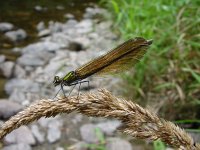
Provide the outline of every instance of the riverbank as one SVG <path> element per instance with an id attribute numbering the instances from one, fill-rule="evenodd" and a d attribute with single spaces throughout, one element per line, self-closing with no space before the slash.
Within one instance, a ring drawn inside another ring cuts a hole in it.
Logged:
<path id="1" fill-rule="evenodd" d="M 5 86 L 5 92 L 9 95 L 8 99 L 0 100 L 0 111 L 0 117 L 2 121 L 7 119 L 31 103 L 42 98 L 54 97 L 60 87 L 54 88 L 52 82 L 55 75 L 64 75 L 68 72 L 75 69 L 89 60 L 106 52 L 119 43 L 119 38 L 112 31 L 112 22 L 110 21 L 96 18 L 97 15 L 108 15 L 108 12 L 104 9 L 96 7 L 92 8 L 90 7 L 85 10 L 84 16 L 82 20 L 77 20 L 72 15 L 68 15 L 67 21 L 63 23 L 54 21 L 50 21 L 47 26 L 42 20 L 37 26 L 37 34 L 39 40 L 24 47 L 16 47 L 12 49 L 12 51 L 21 53 L 15 62 L 4 60 L 1 63 L 3 74 L 9 79 Z M 84 149 L 93 145 L 102 146 L 98 144 L 101 139 L 97 136 L 100 132 L 107 141 L 104 146 L 114 150 L 117 146 L 118 150 L 123 149 L 131 150 L 132 146 L 129 141 L 114 134 L 120 122 L 113 120 L 90 118 L 77 114 L 72 114 L 67 116 L 61 115 L 54 118 L 43 118 L 30 125 L 21 127 L 5 137 L 2 143 L 2 150 L 12 149 L 31 150 L 45 149 L 54 150 L 62 150 L 67 148 Z M 94 77 L 90 77 L 90 90 L 88 86 L 83 84 L 81 92 L 95 90 L 98 88 L 106 88 L 118 94 L 117 88 L 117 84 L 121 79 L 111 77 L 102 79 Z M 66 87 L 64 91 L 69 92 L 70 88 Z M 77 89 L 75 89 L 72 95 L 77 93 Z M 96 128 L 98 128 L 98 132 L 97 134 Z"/>

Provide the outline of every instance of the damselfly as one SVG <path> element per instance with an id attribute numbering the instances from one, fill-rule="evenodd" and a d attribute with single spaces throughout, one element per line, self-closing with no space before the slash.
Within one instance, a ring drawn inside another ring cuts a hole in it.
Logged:
<path id="1" fill-rule="evenodd" d="M 63 77 L 55 76 L 53 81 L 54 85 L 55 86 L 56 86 L 60 85 L 63 92 L 64 93 L 63 87 L 66 86 L 70 86 L 80 84 L 84 82 L 89 82 L 83 80 L 90 76 L 95 74 L 98 75 L 113 74 L 120 73 L 129 69 L 130 68 L 140 60 L 146 52 L 146 51 L 152 43 L 152 40 L 144 40 L 146 39 L 139 37 L 135 37 L 137 38 L 131 39 L 129 40 L 120 45 L 107 53 L 96 58 L 92 60 L 78 68 L 74 71 L 71 71 L 68 73 Z"/>

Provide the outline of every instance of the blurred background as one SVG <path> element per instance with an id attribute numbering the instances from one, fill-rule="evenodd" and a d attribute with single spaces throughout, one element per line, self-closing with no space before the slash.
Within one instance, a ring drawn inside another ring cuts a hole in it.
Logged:
<path id="1" fill-rule="evenodd" d="M 55 75 L 62 76 L 93 58 L 106 52 L 127 39 L 139 36 L 149 39 L 153 39 L 154 41 L 144 58 L 133 68 L 117 77 L 111 76 L 104 78 L 90 77 L 90 87 L 83 85 L 80 92 L 94 91 L 99 88 L 105 88 L 116 94 L 138 103 L 144 107 L 156 112 L 159 116 L 171 121 L 182 127 L 192 135 L 196 141 L 200 141 L 200 6 L 200 1 L 196 0 L 170 0 L 166 1 L 162 0 L 154 0 L 150 1 L 144 0 L 53 0 L 39 0 L 35 1 L 31 0 L 8 0 L 6 1 L 0 1 L 0 116 L 0 125 L 2 123 L 31 103 L 42 98 L 53 98 L 59 89 L 54 87 L 52 82 Z M 61 115 L 54 118 L 43 118 L 27 126 L 23 126 L 6 136 L 0 144 L 0 148 L 4 150 L 12 150 L 16 149 L 29 150 L 63 150 L 67 149 L 88 150 L 111 150 L 120 149 L 149 150 L 163 150 L 168 149 L 164 142 L 158 141 L 153 142 L 135 139 L 116 132 L 116 128 L 121 124 L 116 120 L 110 120 L 102 118 L 90 118 L 74 113 L 69 115 Z M 66 94 L 71 88 L 66 87 Z M 76 94 L 78 89 L 75 89 L 72 93 Z"/>

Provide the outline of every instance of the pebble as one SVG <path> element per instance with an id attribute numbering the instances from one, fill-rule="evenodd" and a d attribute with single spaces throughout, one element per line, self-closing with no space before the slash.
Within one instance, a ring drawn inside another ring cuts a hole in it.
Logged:
<path id="1" fill-rule="evenodd" d="M 131 145 L 128 141 L 118 138 L 108 138 L 107 141 L 106 145 L 106 149 L 111 150 L 132 150 L 132 146 Z"/>
<path id="2" fill-rule="evenodd" d="M 53 143 L 57 141 L 61 138 L 61 132 L 60 127 L 61 129 L 62 123 L 60 121 L 56 120 L 54 121 L 53 121 L 48 124 L 47 139 L 49 143 Z"/>
<path id="3" fill-rule="evenodd" d="M 14 77 L 19 78 L 25 78 L 26 76 L 26 72 L 24 68 L 17 64 L 15 64 L 14 70 L 14 74 L 13 72 Z"/>
<path id="4" fill-rule="evenodd" d="M 27 32 L 26 34 L 25 30 L 21 29 L 19 29 L 15 31 L 9 31 L 5 33 L 5 36 L 11 40 L 11 41 L 15 42 L 23 40 L 26 38 L 27 38 Z"/>
<path id="5" fill-rule="evenodd" d="M 41 131 L 39 129 L 37 125 L 32 125 L 31 128 L 31 130 L 33 134 L 37 141 L 38 142 L 41 144 L 42 143 L 45 141 L 45 134 Z"/>
<path id="6" fill-rule="evenodd" d="M 12 144 L 22 143 L 31 145 L 35 145 L 36 143 L 36 142 L 33 135 L 32 134 L 30 130 L 27 126 L 22 126 L 17 129 L 8 134 L 4 139 L 4 143 L 7 145 Z"/>
<path id="7" fill-rule="evenodd" d="M 116 120 L 111 120 L 109 121 L 100 123 L 99 122 L 96 126 L 102 130 L 102 132 L 106 134 L 107 135 L 113 135 L 116 130 L 121 124 L 121 122 Z"/>
<path id="8" fill-rule="evenodd" d="M 88 143 L 97 143 L 99 140 L 97 136 L 96 131 L 95 131 L 97 127 L 93 124 L 85 124 L 80 127 L 80 132 L 82 140 Z"/>
<path id="9" fill-rule="evenodd" d="M 43 37 L 48 36 L 52 33 L 51 32 L 49 29 L 43 29 L 45 30 L 41 30 L 38 34 L 39 37 Z"/>
<path id="10" fill-rule="evenodd" d="M 32 150 L 31 146 L 27 144 L 23 143 L 18 143 L 20 144 L 14 144 L 7 146 L 6 146 L 1 150 Z"/>
<path id="11" fill-rule="evenodd" d="M 23 53 L 27 53 L 25 54 L 29 53 L 33 55 L 33 54 L 36 55 L 38 55 L 36 54 L 40 51 L 43 51 L 54 52 L 59 49 L 62 48 L 58 43 L 49 41 L 42 41 L 44 42 L 40 42 L 28 45 L 28 46 L 22 49 Z"/>
<path id="12" fill-rule="evenodd" d="M 42 21 L 38 23 L 36 27 L 37 31 L 41 31 L 45 29 L 45 23 Z"/>
<path id="13" fill-rule="evenodd" d="M 19 79 L 15 78 L 10 80 L 6 83 L 5 88 L 5 90 L 7 94 L 11 94 L 14 90 L 15 89 L 17 89 L 21 91 L 30 92 L 36 93 L 40 91 L 40 89 L 39 84 L 29 79 Z"/>
<path id="14" fill-rule="evenodd" d="M 0 55 L 0 64 L 4 62 L 6 58 L 5 55 Z"/>
<path id="15" fill-rule="evenodd" d="M 17 103 L 11 101 L 5 100 L 0 100 L 0 119 L 6 120 L 17 113 L 22 110 L 22 106 Z"/>
<path id="16" fill-rule="evenodd" d="M 14 65 L 15 65 L 14 62 L 10 61 L 6 61 L 6 62 L 0 64 L 0 69 L 2 70 L 3 74 L 6 78 L 10 78 L 12 76 Z"/>
<path id="17" fill-rule="evenodd" d="M 64 15 L 65 18 L 70 19 L 74 19 L 74 15 L 69 13 L 68 13 Z"/>
<path id="18" fill-rule="evenodd" d="M 14 25 L 10 23 L 6 22 L 1 22 L 0 25 L 0 31 L 2 32 L 6 32 L 12 30 L 14 27 Z"/>

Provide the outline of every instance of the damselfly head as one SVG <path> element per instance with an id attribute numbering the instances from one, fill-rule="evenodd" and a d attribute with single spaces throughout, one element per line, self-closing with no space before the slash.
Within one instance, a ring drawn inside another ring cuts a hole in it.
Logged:
<path id="1" fill-rule="evenodd" d="M 53 83 L 55 87 L 56 86 L 59 85 L 62 81 L 62 80 L 59 76 L 55 76 L 54 79 Z"/>

